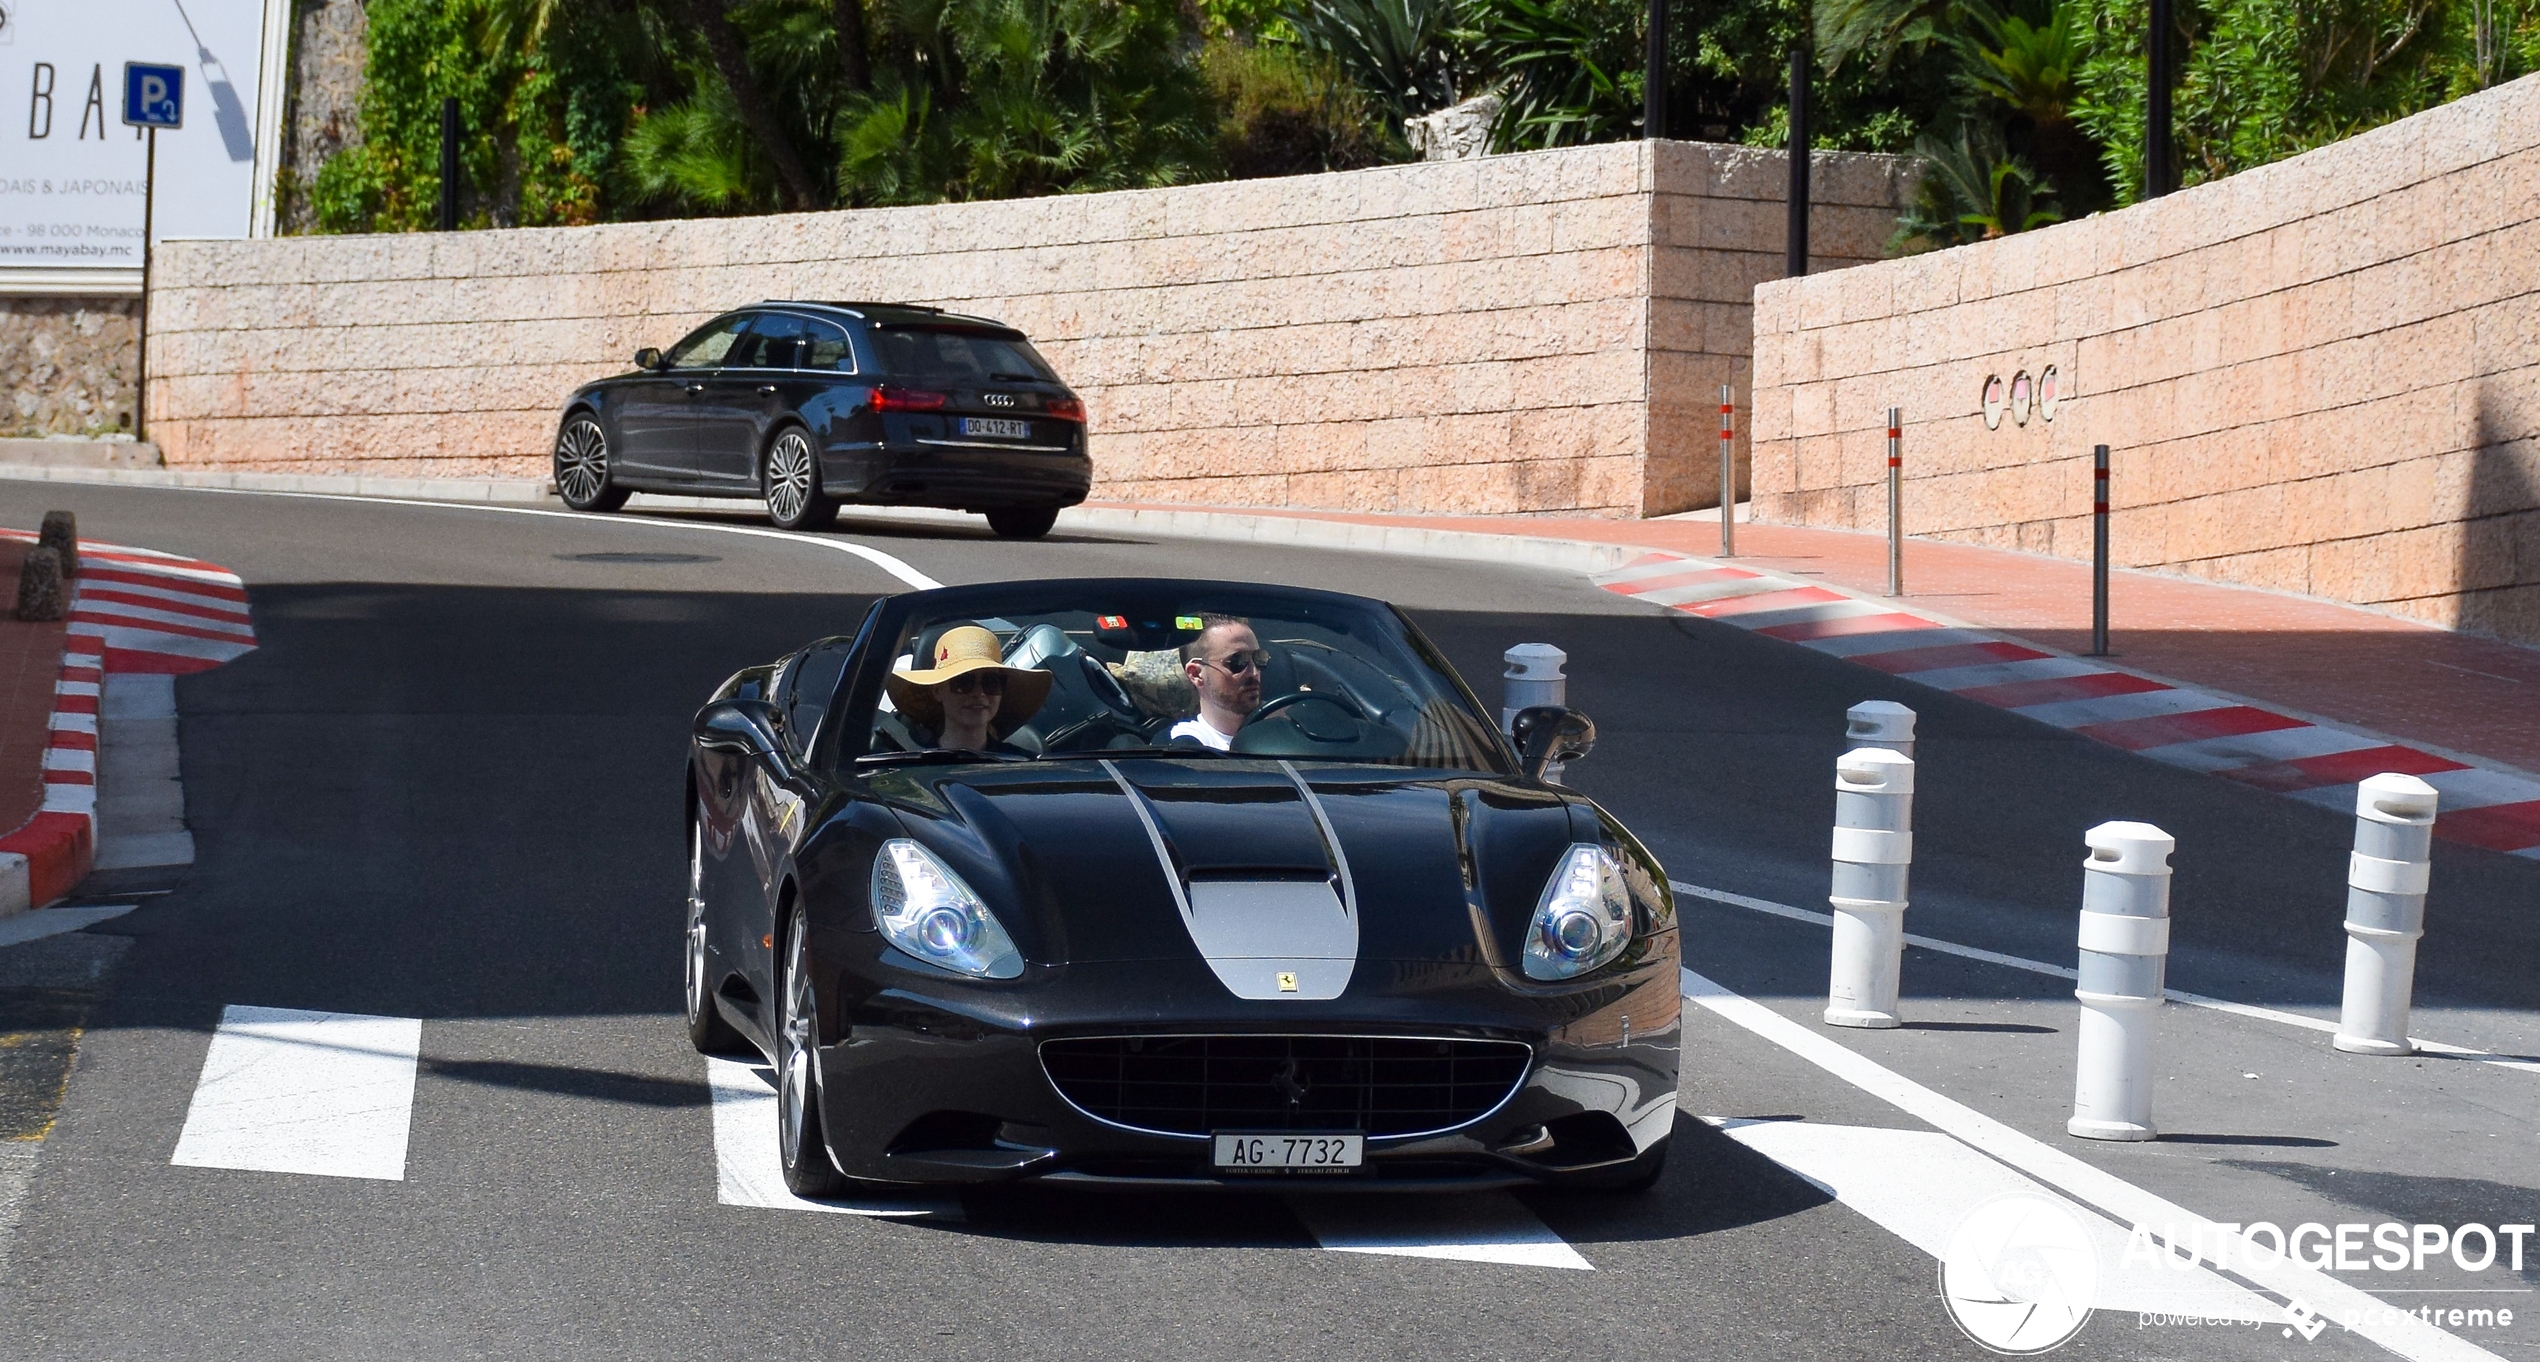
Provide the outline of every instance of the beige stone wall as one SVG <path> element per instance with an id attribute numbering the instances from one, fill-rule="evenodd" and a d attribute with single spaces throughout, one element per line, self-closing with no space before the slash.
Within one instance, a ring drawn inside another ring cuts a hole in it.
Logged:
<path id="1" fill-rule="evenodd" d="M 1867 529 L 1884 525 L 1883 408 L 1904 408 L 1907 533 L 2087 558 L 2092 445 L 2113 446 L 2116 561 L 2369 605 L 2419 619 L 2540 644 L 2540 76 L 2531 77 L 2302 156 L 2133 208 L 1992 242 L 1757 291 L 1757 518 Z M 1980 408 L 1985 377 L 2058 366 L 2064 400 L 2056 418 L 1985 429 Z"/>
<path id="2" fill-rule="evenodd" d="M 0 380 L 6 380 L 5 408 L 0 408 L 0 437 L 131 435 L 133 431 L 138 298 L 62 297 L 0 297 Z"/>
<path id="3" fill-rule="evenodd" d="M 1745 368 L 1752 283 L 1780 267 L 1782 162 L 1778 154 L 1691 144 L 1624 144 L 1270 180 L 1008 202 L 578 228 L 171 244 L 160 255 L 152 339 L 152 425 L 171 465 L 288 471 L 525 475 L 543 474 L 561 396 L 728 307 L 770 297 L 904 300 L 993 315 L 1028 331 L 1089 404 L 1099 497 L 1314 508 L 1642 515 L 1706 505 L 1716 482 L 1715 385 Z M 1875 256 L 1904 181 L 1893 157 L 1822 157 L 1818 237 L 1828 265 Z M 1689 403 L 1700 439 L 1679 428 Z"/>

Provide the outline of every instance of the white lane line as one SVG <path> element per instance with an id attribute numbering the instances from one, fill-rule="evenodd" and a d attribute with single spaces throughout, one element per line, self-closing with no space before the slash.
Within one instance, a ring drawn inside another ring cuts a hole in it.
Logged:
<path id="1" fill-rule="evenodd" d="M 170 1162 L 176 1165 L 389 1180 L 403 1180 L 414 1094 L 421 1020 L 235 1005 L 227 1007 L 212 1040 L 182 1133 Z"/>
<path id="2" fill-rule="evenodd" d="M 1503 1192 L 1461 1196 L 1370 1197 L 1291 1195 L 1286 1202 L 1324 1249 L 1344 1252 L 1575 1270 L 1593 1270 L 1592 1264 L 1511 1195 Z"/>
<path id="3" fill-rule="evenodd" d="M 2164 989 L 2168 1001 L 2333 1035 L 2340 1028 L 2337 1022 L 2176 989 Z M 1902 938 L 1910 946 L 2065 980 L 2078 980 L 2076 969 L 1909 933 Z M 1670 880 L 1673 890 L 1709 900 L 1819 926 L 1832 926 L 1832 914 Z M 2509 1069 L 2540 1073 L 2540 1062 L 2422 1038 L 2410 1037 L 2421 1050 Z"/>
<path id="4" fill-rule="evenodd" d="M 767 1067 L 709 1056 L 707 1060 L 718 1176 L 718 1199 L 721 1204 L 761 1208 L 835 1213 L 885 1218 L 930 1216 L 941 1219 L 959 1219 L 961 1210 L 958 1200 L 949 1196 L 880 1200 L 815 1201 L 794 1195 L 785 1185 L 778 1149 L 777 1099 Z"/>
<path id="5" fill-rule="evenodd" d="M 529 507 L 329 493 L 268 491 L 253 489 L 204 487 L 173 489 L 223 494 L 325 500 L 446 510 L 565 518 L 596 526 L 645 526 L 649 528 L 745 535 L 830 549 L 856 557 L 876 566 L 914 590 L 941 588 L 941 583 L 894 555 L 844 539 L 692 520 L 669 520 L 619 514 L 603 515 Z"/>
<path id="6" fill-rule="evenodd" d="M 1813 1184 L 1855 1211 L 1936 1259 L 1945 1253 L 1950 1236 L 1977 1208 L 2001 1196 L 2024 1193 L 2072 1207 L 2095 1247 L 2100 1279 L 2092 1308 L 2111 1311 L 2175 1314 L 2273 1324 L 2286 1321 L 2284 1308 L 2204 1267 L 2147 1258 L 2139 1249 L 2129 1262 L 2127 1230 L 1948 1135 L 1926 1131 L 1840 1126 L 1801 1121 L 1727 1121 L 1720 1122 L 1725 1134 Z"/>
<path id="7" fill-rule="evenodd" d="M 2501 1361 L 2492 1353 L 2427 1324 L 2330 1275 L 2280 1256 L 2242 1236 L 2236 1226 L 2226 1228 L 1915 1082 L 1686 968 L 1680 972 L 1684 996 L 1708 1011 L 1820 1067 L 1836 1077 L 2126 1225 L 2146 1229 L 2158 1240 L 2175 1244 L 2183 1258 L 2201 1248 L 2210 1256 L 2227 1244 L 2242 1276 L 2288 1301 L 2299 1299 L 2333 1320 L 2352 1320 L 2351 1330 L 2413 1362 Z"/>

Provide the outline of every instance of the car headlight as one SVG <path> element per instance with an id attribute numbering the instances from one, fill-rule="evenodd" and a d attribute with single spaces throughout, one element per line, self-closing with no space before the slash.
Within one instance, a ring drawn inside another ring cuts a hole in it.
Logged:
<path id="1" fill-rule="evenodd" d="M 1604 847 L 1577 843 L 1565 852 L 1544 890 L 1528 930 L 1523 953 L 1523 970 L 1529 977 L 1547 980 L 1567 979 L 1602 966 L 1617 956 L 1632 938 L 1632 907 L 1621 867 Z"/>
<path id="2" fill-rule="evenodd" d="M 960 877 L 924 847 L 909 839 L 892 839 L 884 843 L 874 865 L 870 901 L 877 926 L 892 944 L 923 961 L 976 977 L 1011 979 L 1022 973 L 1022 958 L 1001 924 Z"/>

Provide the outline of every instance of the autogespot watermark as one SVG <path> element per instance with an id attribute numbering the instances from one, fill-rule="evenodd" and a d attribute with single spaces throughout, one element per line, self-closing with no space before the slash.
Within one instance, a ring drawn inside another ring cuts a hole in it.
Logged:
<path id="1" fill-rule="evenodd" d="M 2081 1218 L 2059 1200 L 2016 1193 L 1983 1204 L 1960 1224 L 1941 1255 L 1940 1285 L 1951 1319 L 1973 1341 L 1997 1354 L 2028 1355 L 2050 1351 L 2068 1341 L 2087 1323 L 2098 1301 L 2102 1264 Z M 2285 1263 L 2326 1273 L 2415 1273 L 2448 1268 L 2475 1275 L 2493 1270 L 2519 1281 L 2527 1249 L 2540 1256 L 2540 1227 L 2530 1224 L 2303 1223 L 2292 1226 L 2199 1222 L 2191 1226 L 2132 1226 L 2117 1272 L 2214 1270 L 2247 1280 L 2270 1276 Z M 2396 1324 L 2404 1319 L 2451 1330 L 2480 1331 L 2513 1328 L 2515 1309 L 2491 1301 L 2406 1307 L 2377 1303 L 2321 1311 L 2295 1296 L 2272 1319 L 2192 1310 L 2135 1312 L 2135 1326 L 2273 1328 L 2287 1338 L 2315 1339 L 2333 1324 L 2351 1332 Z M 2435 1292 L 2446 1289 L 2393 1286 L 2384 1289 Z M 2491 1294 L 2474 1286 L 2463 1293 Z"/>
<path id="2" fill-rule="evenodd" d="M 2028 1355 L 2052 1350 L 2072 1338 L 2089 1319 L 2097 1292 L 2098 1260 L 2083 1224 L 2062 1204 L 2039 1196 L 2016 1194 L 1990 1200 L 1970 1214 L 1951 1236 L 1940 1261 L 1940 1287 L 1951 1318 L 1970 1339 L 1989 1350 L 2010 1355 Z"/>
<path id="3" fill-rule="evenodd" d="M 2119 1270 L 2140 1264 L 2189 1273 L 2203 1267 L 2246 1276 L 2288 1263 L 2332 1273 L 2416 1273 L 2448 1266 L 2472 1275 L 2496 1270 L 2518 1279 L 2524 1270 L 2526 1245 L 2540 1229 L 2533 1224 L 2441 1224 L 2389 1222 L 2301 1223 L 2288 1228 L 2269 1222 L 2239 1223 L 2221 1222 L 2186 1227 L 2134 1225 Z M 2345 1307 L 2323 1315 L 2296 1297 L 2287 1307 L 2283 1333 L 2314 1340 L 2331 1322 L 2349 1331 L 2393 1324 L 2405 1319 L 2453 1330 L 2511 1329 L 2516 1311 L 2494 1303 Z M 2136 1327 L 2251 1325 L 2253 1321 L 2191 1313 L 2141 1312 Z"/>

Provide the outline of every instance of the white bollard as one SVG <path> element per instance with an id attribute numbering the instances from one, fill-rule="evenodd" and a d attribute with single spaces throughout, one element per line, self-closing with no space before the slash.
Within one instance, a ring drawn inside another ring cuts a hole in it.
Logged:
<path id="1" fill-rule="evenodd" d="M 2101 824 L 2084 834 L 2089 849 L 2078 938 L 2079 1049 L 2073 1114 L 2066 1127 L 2071 1135 L 2090 1139 L 2137 1141 L 2157 1138 L 2152 1121 L 2151 1055 L 2155 1015 L 2164 1000 L 2173 838 L 2150 824 L 2118 821 Z"/>
<path id="2" fill-rule="evenodd" d="M 1543 705 L 1566 706 L 1566 677 L 1562 670 L 1567 653 L 1551 644 L 1529 643 L 1510 647 L 1504 654 L 1504 699 L 1501 722 L 1503 732 L 1511 731 L 1515 714 L 1526 708 Z"/>
<path id="3" fill-rule="evenodd" d="M 1898 702 L 1874 700 L 1854 705 L 1847 712 L 1847 739 L 1854 748 L 1870 747 L 1887 749 L 1911 758 L 1914 752 L 1915 711 Z"/>
<path id="4" fill-rule="evenodd" d="M 2349 940 L 2340 1026 L 2332 1042 L 2338 1050 L 2359 1054 L 2404 1055 L 2417 1051 L 2407 1032 L 2412 1000 L 2414 964 L 2429 884 L 2430 841 L 2440 795 L 2432 786 L 2413 776 L 2384 773 L 2362 781 L 2358 792 L 2355 842 L 2350 861 L 2345 927 Z"/>
<path id="5" fill-rule="evenodd" d="M 1912 850 L 1913 759 L 1882 748 L 1859 748 L 1838 758 L 1830 902 L 1834 912 L 1828 1005 L 1823 1018 L 1830 1025 L 1876 1029 L 1900 1026 L 1898 1004 L 1903 932 Z"/>

